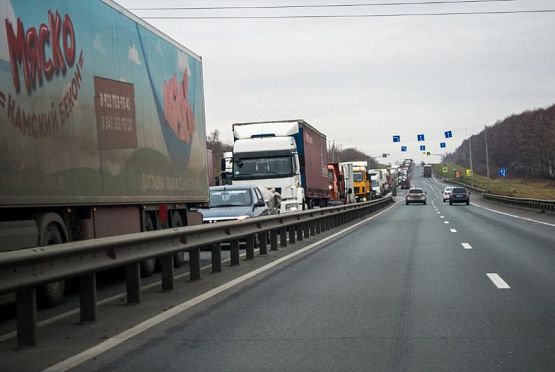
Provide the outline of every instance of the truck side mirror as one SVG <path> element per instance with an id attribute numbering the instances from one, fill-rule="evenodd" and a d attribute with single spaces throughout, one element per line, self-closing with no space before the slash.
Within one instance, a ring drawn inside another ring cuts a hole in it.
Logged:
<path id="1" fill-rule="evenodd" d="M 349 188 L 347 192 L 348 194 L 352 194 L 353 192 L 352 188 Z"/>

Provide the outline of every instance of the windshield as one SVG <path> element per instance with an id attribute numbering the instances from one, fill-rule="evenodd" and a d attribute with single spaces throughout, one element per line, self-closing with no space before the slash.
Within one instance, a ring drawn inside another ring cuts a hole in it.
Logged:
<path id="1" fill-rule="evenodd" d="M 236 189 L 232 190 L 210 190 L 210 208 L 218 207 L 231 206 L 249 206 L 252 204 L 251 199 L 251 194 L 250 189 Z"/>
<path id="2" fill-rule="evenodd" d="M 283 157 L 262 158 L 242 159 L 238 159 L 234 164 L 234 179 L 239 180 L 285 177 L 293 176 L 292 156 L 285 156 Z"/>
<path id="3" fill-rule="evenodd" d="M 353 179 L 355 182 L 359 182 L 363 181 L 363 173 L 361 172 L 354 172 L 353 175 Z"/>
<path id="4" fill-rule="evenodd" d="M 329 183 L 333 183 L 334 181 L 334 176 L 333 171 L 329 170 L 328 171 L 328 181 Z"/>
<path id="5" fill-rule="evenodd" d="M 466 189 L 464 188 L 455 188 L 451 191 L 454 193 L 465 193 L 466 191 Z"/>
<path id="6" fill-rule="evenodd" d="M 379 182 L 376 180 L 372 180 L 372 187 L 379 187 Z"/>
<path id="7" fill-rule="evenodd" d="M 409 190 L 409 193 L 412 194 L 422 194 L 423 192 L 423 190 L 419 189 L 413 189 Z"/>

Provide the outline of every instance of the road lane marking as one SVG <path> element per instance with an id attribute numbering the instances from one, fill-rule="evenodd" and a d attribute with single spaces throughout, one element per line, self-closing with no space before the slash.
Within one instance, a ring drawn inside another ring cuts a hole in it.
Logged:
<path id="1" fill-rule="evenodd" d="M 444 224 L 449 224 L 449 221 L 444 221 Z"/>
<path id="2" fill-rule="evenodd" d="M 540 221 L 511 214 L 499 211 L 492 209 L 473 203 L 470 204 L 473 206 L 475 206 L 495 213 L 507 216 L 532 222 L 549 226 L 555 227 L 555 224 L 547 223 L 549 222 Z"/>
<path id="3" fill-rule="evenodd" d="M 437 210 L 437 214 L 440 214 L 439 210 L 438 212 Z"/>
<path id="4" fill-rule="evenodd" d="M 173 307 L 126 330 L 80 353 L 66 359 L 50 367 L 46 368 L 43 372 L 65 371 L 75 367 L 105 352 L 163 322 L 215 296 L 228 290 L 292 258 L 321 245 L 377 217 L 399 204 L 395 203 L 386 209 L 374 215 L 307 246 L 278 259 L 257 269 L 228 282 L 198 296 Z"/>
<path id="5" fill-rule="evenodd" d="M 511 287 L 496 273 L 487 273 L 488 278 L 491 280 L 498 289 L 510 289 Z"/>
<path id="6" fill-rule="evenodd" d="M 472 249 L 472 246 L 468 243 L 464 242 L 460 244 L 466 249 Z"/>
<path id="7" fill-rule="evenodd" d="M 441 219 L 444 219 L 444 216 L 440 216 Z"/>
<path id="8" fill-rule="evenodd" d="M 454 233 L 458 231 L 455 229 L 450 229 L 450 231 Z"/>

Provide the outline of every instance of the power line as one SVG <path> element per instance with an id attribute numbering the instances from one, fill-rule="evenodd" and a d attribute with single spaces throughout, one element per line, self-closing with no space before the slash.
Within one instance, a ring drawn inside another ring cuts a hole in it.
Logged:
<path id="1" fill-rule="evenodd" d="M 364 3 L 342 4 L 325 4 L 303 5 L 285 5 L 263 6 L 225 6 L 203 7 L 162 7 L 140 8 L 129 8 L 129 10 L 141 10 L 139 11 L 150 10 L 158 11 L 165 10 L 217 10 L 246 9 L 279 9 L 302 8 L 323 8 L 346 7 L 358 7 L 381 6 L 395 6 L 418 5 L 458 4 L 477 3 L 506 2 L 513 2 L 519 0 L 455 0 L 451 1 L 439 0 L 429 1 L 418 2 L 414 1 L 406 2 L 384 3 Z"/>
<path id="2" fill-rule="evenodd" d="M 509 14 L 554 13 L 555 9 L 540 9 L 538 10 L 525 10 L 503 11 L 490 11 L 468 12 L 455 12 L 433 13 L 399 13 L 367 14 L 345 15 L 298 15 L 276 16 L 142 16 L 143 19 L 164 19 L 168 20 L 189 19 L 193 20 L 196 19 L 202 20 L 219 19 L 290 19 L 313 18 L 370 18 L 395 17 L 444 16 L 471 15 L 502 15 Z"/>

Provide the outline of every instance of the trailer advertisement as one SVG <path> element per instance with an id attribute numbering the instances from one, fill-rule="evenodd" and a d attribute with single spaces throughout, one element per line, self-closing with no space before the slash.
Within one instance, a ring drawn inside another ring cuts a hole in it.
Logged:
<path id="1" fill-rule="evenodd" d="M 0 205 L 19 203 L 46 204 L 59 203 L 117 202 L 124 196 L 128 202 L 152 201 L 154 195 L 160 201 L 188 200 L 201 202 L 207 200 L 207 172 L 202 67 L 200 58 L 150 26 L 120 10 L 118 5 L 109 1 L 71 2 L 59 0 L 31 1 L 0 0 L 0 166 L 3 170 L 0 179 Z"/>

